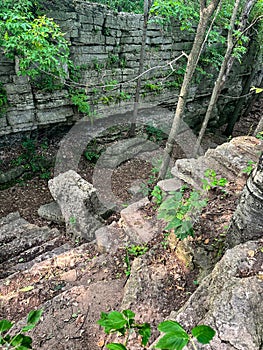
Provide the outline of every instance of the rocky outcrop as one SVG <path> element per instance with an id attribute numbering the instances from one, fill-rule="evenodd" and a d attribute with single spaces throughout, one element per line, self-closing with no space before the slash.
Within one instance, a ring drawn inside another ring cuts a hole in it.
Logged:
<path id="1" fill-rule="evenodd" d="M 56 229 L 51 229 L 47 226 L 41 227 L 31 224 L 21 217 L 19 213 L 15 212 L 10 214 L 0 220 L 0 243 L 1 247 L 0 254 L 0 278 L 2 278 L 16 272 L 24 270 L 31 267 L 35 263 L 49 258 L 59 253 L 66 251 L 70 248 L 70 244 L 66 242 L 66 241 L 62 234 Z"/>
<path id="2" fill-rule="evenodd" d="M 67 233 L 75 238 L 82 238 L 87 241 L 92 241 L 95 237 L 95 232 L 102 224 L 98 215 L 102 208 L 100 201 L 97 197 L 96 190 L 93 185 L 84 180 L 74 170 L 70 170 L 67 172 L 59 175 L 49 181 L 49 188 L 53 197 L 58 204 L 65 220 Z"/>
<path id="3" fill-rule="evenodd" d="M 263 243 L 259 241 L 245 243 L 228 251 L 207 277 L 202 280 L 200 286 L 184 306 L 177 304 L 176 298 L 179 293 L 185 293 L 185 280 L 181 278 L 177 254 L 173 250 L 165 257 L 161 256 L 159 261 L 155 260 L 155 246 L 141 257 L 135 258 L 128 281 L 117 267 L 124 266 L 124 249 L 119 256 L 115 254 L 118 247 L 122 249 L 131 242 L 142 244 L 153 238 L 160 231 L 155 223 L 151 226 L 142 210 L 146 199 L 123 210 L 121 220 L 110 225 L 97 228 L 86 226 L 85 216 L 81 216 L 77 226 L 82 228 L 85 236 L 91 233 L 89 240 L 96 235 L 96 241 L 84 244 L 74 249 L 57 230 L 44 227 L 40 228 L 30 224 L 16 212 L 0 220 L 1 265 L 0 288 L 0 314 L 6 318 L 15 315 L 17 321 L 33 308 L 43 308 L 44 312 L 42 320 L 34 331 L 34 349 L 49 349 L 57 345 L 60 350 L 67 348 L 78 350 L 85 348 L 99 349 L 104 346 L 105 337 L 99 338 L 102 332 L 96 323 L 101 311 L 119 310 L 123 308 L 130 308 L 147 321 L 158 323 L 169 314 L 171 308 L 182 307 L 179 312 L 173 312 L 169 317 L 177 320 L 188 330 L 200 323 L 211 325 L 216 331 L 216 335 L 211 344 L 201 348 L 209 350 L 262 350 L 263 338 L 262 280 L 263 276 Z M 52 203 L 56 209 L 60 208 L 55 216 L 63 215 L 66 222 L 73 225 L 82 209 L 86 215 L 97 219 L 102 210 L 96 196 L 96 190 L 72 170 L 55 178 L 49 183 L 57 204 Z M 249 152 L 243 156 L 253 160 L 260 144 L 258 140 L 250 138 L 242 139 L 234 146 L 238 158 L 238 147 Z M 167 189 L 176 189 L 182 182 L 175 179 L 167 184 Z M 226 149 L 231 146 L 227 145 L 219 149 Z M 220 176 L 226 176 L 223 169 Z M 240 178 L 244 181 L 241 170 Z M 76 234 L 82 231 L 76 230 Z M 9 255 L 13 251 L 15 255 Z"/>
<path id="4" fill-rule="evenodd" d="M 225 253 L 224 257 L 218 262 L 210 275 L 205 278 L 199 287 L 184 306 L 179 311 L 170 315 L 169 319 L 173 319 L 181 323 L 183 327 L 189 330 L 199 324 L 205 324 L 209 325 L 216 330 L 216 335 L 210 345 L 204 346 L 201 349 L 222 350 L 261 350 L 263 343 L 263 306 L 262 299 L 263 287 L 262 283 L 263 271 L 263 261 L 262 242 L 256 241 L 251 241 L 241 245 L 239 245 Z"/>
<path id="5" fill-rule="evenodd" d="M 262 237 L 263 229 L 263 214 L 262 216 L 263 208 L 263 153 L 262 153 L 256 168 L 254 170 L 248 180 L 243 190 L 236 210 L 231 221 L 231 224 L 228 230 L 227 241 L 228 246 L 232 247 L 237 244 L 245 242 L 249 240 L 257 239 Z"/>
<path id="6" fill-rule="evenodd" d="M 171 171 L 173 176 L 194 187 L 200 190 L 203 184 L 201 180 L 204 179 L 204 174 L 207 169 L 211 169 L 215 170 L 217 175 L 224 177 L 229 181 L 239 181 L 244 184 L 246 179 L 243 172 L 246 168 L 249 161 L 257 162 L 259 154 L 262 149 L 263 145 L 262 141 L 259 140 L 254 137 L 246 136 L 241 136 L 233 139 L 230 142 L 224 143 L 214 149 L 209 149 L 204 156 L 199 157 L 196 159 L 192 158 L 188 159 L 178 159 Z M 161 188 L 163 186 L 161 182 Z"/>
<path id="7" fill-rule="evenodd" d="M 149 203 L 148 197 L 141 200 L 130 205 L 126 208 L 121 211 L 122 227 L 123 229 L 130 238 L 131 241 L 137 244 L 147 243 L 151 240 L 160 232 L 160 228 L 157 222 L 154 226 L 152 222 L 151 224 L 143 211 L 144 206 Z"/>

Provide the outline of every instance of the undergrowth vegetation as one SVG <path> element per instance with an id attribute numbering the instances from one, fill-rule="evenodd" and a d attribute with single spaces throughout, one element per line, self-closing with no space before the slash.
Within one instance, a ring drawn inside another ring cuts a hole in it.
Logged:
<path id="1" fill-rule="evenodd" d="M 20 330 L 12 331 L 15 324 L 5 319 L 0 320 L 0 342 L 1 348 L 6 349 L 23 350 L 32 349 L 32 338 L 24 334 L 35 328 L 41 317 L 43 310 L 33 310 L 29 312 L 27 317 L 27 321 L 26 325 L 19 329 Z"/>
<path id="2" fill-rule="evenodd" d="M 106 344 L 106 347 L 111 350 L 128 350 L 127 346 L 129 345 L 130 337 L 133 332 L 138 333 L 141 340 L 141 345 L 145 350 L 151 335 L 151 327 L 149 323 L 135 323 L 135 313 L 128 309 L 121 312 L 116 311 L 112 311 L 108 313 L 102 312 L 98 324 L 103 327 L 106 334 L 116 333 L 121 335 L 124 339 L 122 343 L 113 342 Z M 190 342 L 194 349 L 198 349 L 197 348 L 194 338 L 201 344 L 208 344 L 213 338 L 216 332 L 209 326 L 203 325 L 199 325 L 193 328 L 189 334 L 178 322 L 171 320 L 162 321 L 158 326 L 158 330 L 164 334 L 158 341 L 154 348 L 165 350 L 181 350 Z"/>

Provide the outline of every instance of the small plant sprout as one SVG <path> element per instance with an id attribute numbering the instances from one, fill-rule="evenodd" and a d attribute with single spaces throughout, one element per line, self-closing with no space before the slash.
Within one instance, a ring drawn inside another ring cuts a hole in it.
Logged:
<path id="1" fill-rule="evenodd" d="M 41 317 L 43 310 L 33 310 L 28 313 L 27 319 L 27 324 L 23 327 L 14 335 L 10 334 L 14 325 L 13 323 L 7 320 L 0 320 L 0 348 L 2 345 L 4 349 L 12 349 L 21 350 L 32 349 L 32 338 L 23 334 L 33 329 L 39 321 Z"/>
<path id="2" fill-rule="evenodd" d="M 148 250 L 148 247 L 145 245 L 132 245 L 129 247 L 127 247 L 127 251 L 129 254 L 130 255 L 136 257 L 144 255 Z"/>
<path id="3" fill-rule="evenodd" d="M 77 221 L 75 217 L 73 216 L 72 215 L 69 219 L 69 223 L 72 225 L 75 225 Z"/>
<path id="4" fill-rule="evenodd" d="M 148 247 L 145 245 L 132 245 L 128 247 L 126 247 L 126 251 L 124 260 L 126 267 L 125 273 L 127 277 L 129 277 L 131 272 L 131 260 L 130 258 L 141 256 L 147 252 L 148 251 Z"/>
<path id="5" fill-rule="evenodd" d="M 163 200 L 163 193 L 160 187 L 159 186 L 155 186 L 152 192 L 151 193 L 151 194 L 153 198 L 153 202 L 156 203 L 157 206 L 160 206 Z"/>
<path id="6" fill-rule="evenodd" d="M 201 180 L 203 184 L 203 189 L 206 191 L 208 191 L 212 189 L 212 188 L 221 187 L 225 187 L 228 181 L 226 178 L 218 178 L 216 172 L 212 169 L 207 169 L 204 174 L 205 178 Z"/>
<path id="7" fill-rule="evenodd" d="M 250 174 L 254 168 L 256 163 L 254 161 L 250 160 L 247 162 L 247 164 L 246 168 L 243 169 L 242 172 L 247 174 L 250 175 Z"/>

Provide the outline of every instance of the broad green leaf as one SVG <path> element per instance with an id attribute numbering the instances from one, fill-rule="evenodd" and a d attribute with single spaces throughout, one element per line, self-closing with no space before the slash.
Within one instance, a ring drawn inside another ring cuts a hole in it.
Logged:
<path id="1" fill-rule="evenodd" d="M 22 345 L 24 335 L 23 335 L 19 333 L 20 334 L 17 334 L 13 337 L 11 338 L 10 343 L 11 345 L 15 347 L 15 346 Z"/>
<path id="2" fill-rule="evenodd" d="M 209 326 L 204 325 L 201 325 L 194 327 L 191 332 L 194 337 L 201 343 L 203 344 L 207 344 L 211 341 L 215 334 L 216 333 L 214 329 L 213 329 Z"/>
<path id="3" fill-rule="evenodd" d="M 36 325 L 37 324 L 31 324 L 24 326 L 21 330 L 21 332 L 27 332 L 33 329 Z"/>
<path id="4" fill-rule="evenodd" d="M 172 228 L 176 229 L 181 226 L 183 221 L 175 217 L 168 223 L 168 225 L 164 228 L 167 230 L 174 229 Z"/>
<path id="5" fill-rule="evenodd" d="M 187 344 L 189 340 L 189 337 L 187 333 L 183 331 L 179 332 L 175 332 L 167 333 L 160 339 L 155 347 L 160 349 L 171 350 L 182 350 Z"/>
<path id="6" fill-rule="evenodd" d="M 142 336 L 142 339 L 141 344 L 144 346 L 146 346 L 148 342 L 151 335 L 151 330 L 150 325 L 149 323 L 145 323 L 136 328 L 140 328 L 139 329 L 138 333 Z"/>
<path id="7" fill-rule="evenodd" d="M 135 317 L 135 313 L 128 309 L 129 310 L 123 310 L 122 312 L 126 318 L 131 319 L 133 319 Z"/>
<path id="8" fill-rule="evenodd" d="M 97 323 L 103 327 L 105 328 L 105 332 L 108 333 L 111 331 L 117 330 L 123 333 L 123 328 L 127 325 L 127 321 L 121 313 L 116 311 L 113 311 L 109 313 L 101 313 L 101 318 Z"/>
<path id="9" fill-rule="evenodd" d="M 181 325 L 177 322 L 172 320 L 168 320 L 161 322 L 158 326 L 158 330 L 165 333 L 178 332 L 185 332 L 185 331 Z"/>
<path id="10" fill-rule="evenodd" d="M 0 333 L 3 332 L 5 332 L 12 328 L 13 325 L 14 324 L 7 320 L 1 320 L 0 323 Z"/>
<path id="11" fill-rule="evenodd" d="M 10 340 L 10 344 L 18 349 L 20 346 L 20 349 L 31 349 L 32 347 L 32 341 L 31 337 L 23 335 L 24 334 L 17 334 Z"/>
<path id="12" fill-rule="evenodd" d="M 27 320 L 27 324 L 30 325 L 35 325 L 40 319 L 43 312 L 43 310 L 39 309 L 41 310 L 31 310 L 28 315 Z"/>
<path id="13" fill-rule="evenodd" d="M 110 343 L 106 345 L 107 348 L 111 350 L 127 350 L 127 349 L 123 344 L 117 343 Z"/>

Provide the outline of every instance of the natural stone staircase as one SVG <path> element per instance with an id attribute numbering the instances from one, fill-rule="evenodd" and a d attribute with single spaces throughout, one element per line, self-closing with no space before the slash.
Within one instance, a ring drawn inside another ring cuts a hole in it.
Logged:
<path id="1" fill-rule="evenodd" d="M 0 314 L 7 318 L 17 310 L 17 321 L 25 316 L 29 310 L 40 307 L 44 309 L 44 320 L 37 329 L 34 334 L 38 341 L 35 348 L 50 349 L 55 346 L 59 349 L 72 349 L 77 350 L 87 348 L 87 339 L 93 339 L 97 330 L 93 320 L 99 318 L 100 311 L 106 311 L 112 309 L 118 309 L 122 302 L 135 286 L 133 284 L 124 291 L 125 276 L 114 278 L 110 271 L 115 271 L 116 267 L 123 263 L 123 257 L 119 260 L 114 254 L 119 246 L 123 246 L 129 242 L 140 244 L 148 241 L 158 234 L 158 227 L 150 225 L 149 220 L 139 209 L 145 204 L 145 199 L 126 208 L 121 213 L 121 218 L 120 222 L 100 228 L 96 231 L 96 241 L 83 244 L 76 248 L 58 230 L 45 227 L 40 228 L 27 222 L 17 213 L 13 213 L 0 220 Z M 249 160 L 256 161 L 259 153 L 262 149 L 262 142 L 252 137 L 239 137 L 214 149 L 207 151 L 205 155 L 196 159 L 178 159 L 172 171 L 174 178 L 162 181 L 158 184 L 167 192 L 178 189 L 184 182 L 199 188 L 203 186 L 201 180 L 204 176 L 204 171 L 209 168 L 215 170 L 219 176 L 225 177 L 230 181 L 239 181 L 243 185 L 246 179 L 242 171 L 246 167 Z M 71 322 L 78 322 L 71 317 L 74 313 L 82 317 L 73 334 Z M 49 334 L 45 334 L 47 327 L 44 323 L 52 325 Z M 95 350 L 100 348 L 94 343 L 91 348 Z M 86 334 L 82 335 L 84 327 Z"/>

